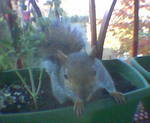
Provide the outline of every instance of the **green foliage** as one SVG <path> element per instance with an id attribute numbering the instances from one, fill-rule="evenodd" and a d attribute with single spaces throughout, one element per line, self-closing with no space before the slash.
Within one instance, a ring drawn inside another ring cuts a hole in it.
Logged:
<path id="1" fill-rule="evenodd" d="M 3 70 L 13 69 L 15 68 L 17 59 L 21 57 L 23 60 L 25 67 L 29 66 L 33 66 L 36 65 L 37 61 L 35 54 L 36 54 L 37 46 L 39 43 L 43 41 L 45 37 L 43 32 L 38 30 L 37 28 L 30 24 L 29 25 L 27 29 L 25 30 L 21 27 L 18 20 L 17 19 L 14 21 L 12 30 L 10 31 L 8 26 L 5 20 L 1 17 L 0 20 L 0 68 L 1 72 Z"/>
<path id="2" fill-rule="evenodd" d="M 6 68 L 10 68 L 10 64 L 13 64 L 14 63 L 13 54 L 15 52 L 13 47 L 13 43 L 11 39 L 11 35 L 7 24 L 5 20 L 1 17 L 0 20 L 0 71 L 3 70 L 8 69 Z"/>
<path id="3" fill-rule="evenodd" d="M 9 28 L 6 21 L 5 21 L 3 17 L 0 17 L 0 41 L 10 42 L 9 41 L 11 40 L 11 36 L 10 33 Z"/>
<path id="4" fill-rule="evenodd" d="M 8 0 L 0 0 L 0 16 L 2 13 L 5 14 L 12 12 L 11 11 L 9 7 L 8 6 Z"/>
<path id="5" fill-rule="evenodd" d="M 7 50 L 1 49 L 0 50 L 0 71 L 7 70 L 5 69 L 11 68 L 15 68 L 10 66 L 12 65 L 9 64 L 13 64 L 14 67 L 14 61 L 13 56 L 11 56 L 14 51 L 13 50 L 5 49 Z"/>
<path id="6" fill-rule="evenodd" d="M 42 42 L 44 40 L 45 36 L 43 32 L 39 31 L 36 29 L 31 25 L 29 25 L 29 28 L 21 34 L 20 40 L 18 40 L 19 49 L 20 49 L 19 53 L 17 53 L 17 56 L 20 57 L 20 56 L 24 58 L 24 63 L 26 67 L 29 66 L 33 66 L 35 65 L 35 61 L 37 61 L 36 56 L 35 56 L 38 46 L 38 44 Z"/>
<path id="7" fill-rule="evenodd" d="M 50 13 L 49 13 L 51 17 L 47 19 L 40 18 L 36 18 L 36 22 L 28 22 L 28 25 L 26 29 L 24 29 L 21 25 L 18 15 L 12 10 L 8 7 L 6 7 L 10 10 L 4 13 L 3 11 L 3 14 L 10 14 L 11 16 L 11 20 L 9 17 L 8 20 L 6 18 L 0 17 L 0 70 L 2 71 L 10 69 L 14 69 L 17 65 L 16 66 L 18 58 L 19 59 L 23 60 L 24 67 L 36 67 L 40 61 L 40 58 L 37 52 L 38 49 L 40 44 L 43 44 L 43 42 L 48 40 L 49 34 L 48 35 L 49 29 L 47 28 L 49 24 L 54 19 L 60 19 L 60 17 L 65 15 L 65 13 L 61 7 L 61 0 L 53 0 L 49 2 L 50 8 Z M 87 17 L 79 18 L 81 17 L 75 17 L 71 20 L 86 21 L 87 19 Z M 25 6 L 24 1 L 21 2 L 22 6 Z M 2 5 L 5 11 L 6 5 Z"/>

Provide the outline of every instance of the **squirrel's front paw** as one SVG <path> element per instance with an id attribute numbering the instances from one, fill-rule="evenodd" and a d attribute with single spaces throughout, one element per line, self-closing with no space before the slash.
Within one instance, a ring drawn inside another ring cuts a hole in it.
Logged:
<path id="1" fill-rule="evenodd" d="M 78 99 L 78 100 L 75 101 L 74 106 L 74 111 L 79 118 L 83 113 L 84 109 L 84 105 L 83 101 Z"/>
<path id="2" fill-rule="evenodd" d="M 116 102 L 121 104 L 126 103 L 126 102 L 125 98 L 123 94 L 119 92 L 114 92 L 110 93 L 111 97 L 112 95 L 116 101 Z"/>

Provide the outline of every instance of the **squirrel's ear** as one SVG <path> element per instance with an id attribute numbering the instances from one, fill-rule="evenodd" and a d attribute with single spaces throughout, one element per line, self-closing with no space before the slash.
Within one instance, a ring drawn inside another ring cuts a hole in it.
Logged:
<path id="1" fill-rule="evenodd" d="M 65 62 L 67 59 L 67 55 L 65 55 L 62 51 L 58 50 L 57 52 L 57 56 L 61 63 L 65 63 Z"/>
<path id="2" fill-rule="evenodd" d="M 96 46 L 94 46 L 90 49 L 92 49 L 89 55 L 90 57 L 95 58 L 97 53 L 97 51 Z"/>

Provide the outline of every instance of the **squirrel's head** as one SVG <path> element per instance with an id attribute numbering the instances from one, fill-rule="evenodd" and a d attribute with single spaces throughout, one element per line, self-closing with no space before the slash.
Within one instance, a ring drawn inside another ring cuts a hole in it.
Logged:
<path id="1" fill-rule="evenodd" d="M 69 55 L 68 56 L 66 55 L 60 51 L 58 51 L 58 58 L 59 58 L 61 63 L 64 68 L 64 79 L 69 82 L 67 82 L 69 88 L 74 91 L 74 93 L 78 95 L 79 97 L 83 99 L 87 99 L 93 88 L 96 77 L 96 70 L 94 66 L 95 62 L 95 58 L 94 49 L 93 52 L 89 55 L 85 52 L 76 52 Z"/>

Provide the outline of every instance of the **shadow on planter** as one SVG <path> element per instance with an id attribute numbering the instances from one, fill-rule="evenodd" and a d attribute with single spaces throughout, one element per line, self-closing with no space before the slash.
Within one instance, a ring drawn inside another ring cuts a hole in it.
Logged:
<path id="1" fill-rule="evenodd" d="M 143 56 L 141 57 L 136 57 L 132 59 L 131 60 L 131 64 L 145 77 L 149 82 L 150 84 L 150 56 Z"/>
<path id="2" fill-rule="evenodd" d="M 103 61 L 103 63 L 109 72 L 111 74 L 115 74 L 120 76 L 120 75 L 127 80 L 137 87 L 137 89 L 136 90 L 125 93 L 125 95 L 127 102 L 126 104 L 116 104 L 114 100 L 111 98 L 107 98 L 95 101 L 87 104 L 85 108 L 85 113 L 82 118 L 77 118 L 75 114 L 73 113 L 72 106 L 49 110 L 29 113 L 4 114 L 0 114 L 0 123 L 101 123 L 131 123 L 133 115 L 136 109 L 136 106 L 140 100 L 147 98 L 150 94 L 150 89 L 147 82 L 141 74 L 129 65 L 125 63 L 118 60 L 105 60 L 107 61 Z M 18 80 L 17 76 L 16 76 L 15 72 L 11 71 L 7 72 L 0 73 L 0 81 L 1 83 L 1 81 L 6 83 L 13 80 Z M 26 76 L 27 72 L 27 70 L 20 70 L 21 74 L 25 76 Z M 37 69 L 32 69 L 36 72 L 40 71 Z M 36 78 L 36 73 L 35 75 Z"/>

